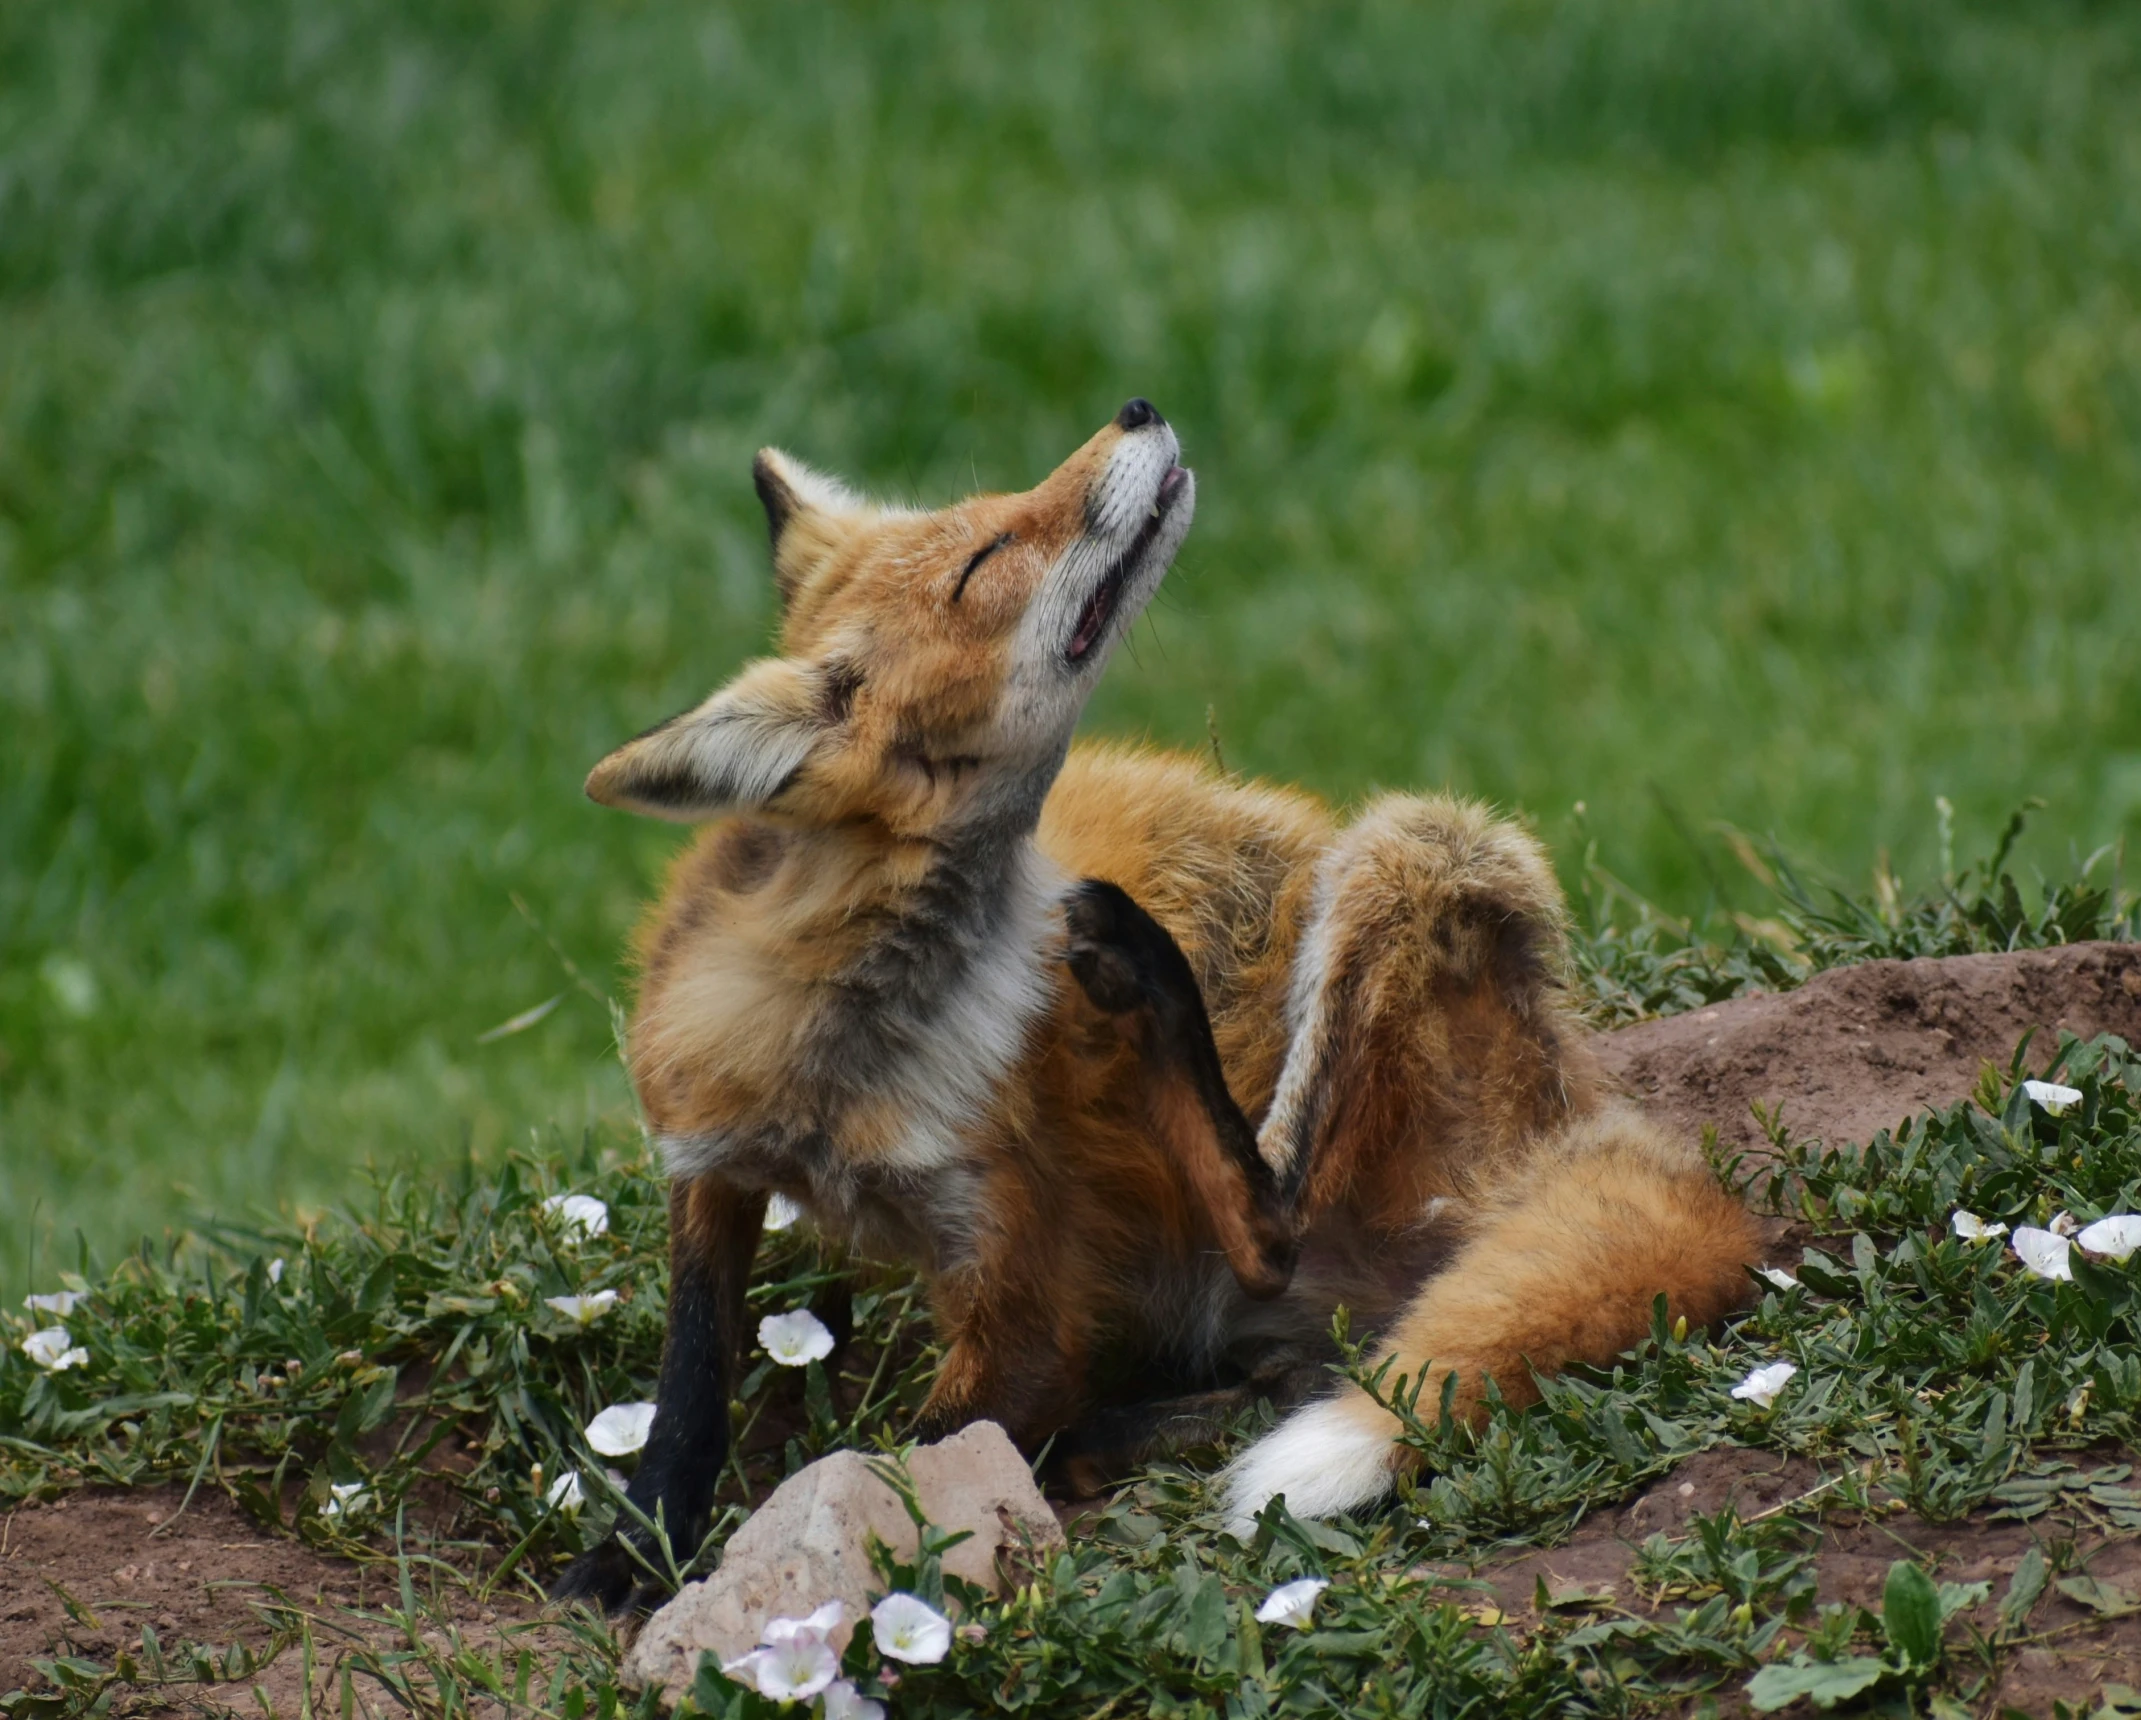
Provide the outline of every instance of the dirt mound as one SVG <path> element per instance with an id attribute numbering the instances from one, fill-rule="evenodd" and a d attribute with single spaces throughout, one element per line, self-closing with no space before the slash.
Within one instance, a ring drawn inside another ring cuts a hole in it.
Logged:
<path id="1" fill-rule="evenodd" d="M 2030 1054 L 2033 1070 L 2045 1066 L 2061 1027 L 2086 1037 L 2109 1032 L 2141 1044 L 2141 944 L 2098 942 L 2038 951 L 1868 963 L 1823 972 L 1792 993 L 1752 996 L 1602 1035 L 1598 1045 L 1610 1071 L 1655 1114 L 1695 1132 L 1712 1123 L 1727 1148 L 1756 1148 L 1765 1140 L 1750 1105 L 1781 1105 L 1793 1136 L 1860 1142 L 1925 1107 L 1966 1098 L 1986 1061 L 2004 1068 L 2025 1031 L 2040 1030 Z"/>

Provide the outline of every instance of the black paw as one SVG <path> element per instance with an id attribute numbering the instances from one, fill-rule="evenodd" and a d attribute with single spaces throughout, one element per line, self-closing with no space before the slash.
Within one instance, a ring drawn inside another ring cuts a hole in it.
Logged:
<path id="1" fill-rule="evenodd" d="M 583 1603 L 607 1616 L 650 1613 L 668 1597 L 664 1590 L 648 1581 L 644 1569 L 614 1534 L 599 1545 L 573 1560 L 552 1584 L 548 1597 L 557 1604 Z"/>
<path id="2" fill-rule="evenodd" d="M 622 1612 L 637 1584 L 637 1568 L 614 1536 L 574 1559 L 549 1587 L 550 1600 L 561 1604 L 584 1603 L 608 1616 Z"/>
<path id="3" fill-rule="evenodd" d="M 1065 907 L 1069 940 L 1065 959 L 1094 1006 L 1115 1015 L 1148 1008 L 1165 1021 L 1185 1020 L 1191 1010 L 1201 1011 L 1201 999 L 1186 959 L 1168 932 L 1117 885 L 1089 878 L 1072 890 Z"/>

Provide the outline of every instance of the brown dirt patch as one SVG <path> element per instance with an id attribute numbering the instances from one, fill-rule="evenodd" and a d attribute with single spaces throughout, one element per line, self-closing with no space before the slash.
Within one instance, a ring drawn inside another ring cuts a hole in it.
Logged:
<path id="1" fill-rule="evenodd" d="M 1518 1631 L 1542 1622 L 1537 1597 L 1542 1583 L 1552 1610 L 1576 1609 L 1654 1618 L 1694 1603 L 1688 1596 L 1649 1596 L 1633 1578 L 1638 1550 L 1651 1533 L 1682 1535 L 1691 1514 L 1714 1514 L 1729 1504 L 1747 1521 L 1799 1500 L 1827 1479 L 1813 1464 L 1763 1451 L 1727 1448 L 1696 1454 L 1623 1508 L 1590 1516 L 1561 1547 L 1490 1556 L 1475 1567 L 1432 1567 L 1464 1587 L 1450 1592 L 1462 1605 L 1494 1605 Z M 1998 1625 L 1998 1604 L 2023 1553 L 2037 1545 L 2055 1569 L 2141 1593 L 2141 1533 L 2111 1530 L 2077 1512 L 2056 1509 L 2028 1522 L 1994 1521 L 1986 1511 L 1954 1523 L 1930 1524 L 1898 1508 L 1874 1515 L 1835 1513 L 1821 1520 L 1815 1553 L 1818 1603 L 1851 1602 L 1877 1612 L 1890 1564 L 1913 1556 L 1944 1582 L 1991 1584 L 1991 1597 L 1950 1627 L 1950 1649 L 1967 1657 L 1967 1624 L 1989 1636 Z M 2006 1653 L 1997 1683 L 1978 1694 L 1975 1712 L 2049 1715 L 2054 1698 L 2076 1705 L 2109 1682 L 2141 1687 L 2141 1615 L 2106 1618 L 2049 1585 L 2027 1620 L 2031 1641 Z M 2129 1460 L 2129 1454 L 2106 1450 L 2083 1465 Z"/>
<path id="2" fill-rule="evenodd" d="M 318 1552 L 286 1534 L 263 1528 L 205 1487 L 182 1514 L 183 1488 L 160 1487 L 130 1492 L 94 1489 L 19 1508 L 0 1520 L 0 1691 L 41 1686 L 30 1659 L 71 1653 L 109 1666 L 116 1651 L 138 1648 L 144 1624 L 152 1627 L 168 1657 L 200 1642 L 222 1657 L 234 1642 L 264 1655 L 274 1643 L 276 1629 L 257 1607 L 281 1598 L 317 1620 L 314 1703 L 322 1712 L 332 1709 L 333 1669 L 339 1651 L 357 1640 L 383 1647 L 395 1638 L 391 1628 L 356 1615 L 399 1605 L 398 1578 L 392 1565 L 355 1563 Z M 171 1706 L 260 1710 L 252 1689 L 257 1684 L 279 1714 L 297 1714 L 304 1694 L 302 1656 L 293 1649 L 236 1683 L 167 1685 Z M 539 1614 L 530 1597 L 507 1592 L 483 1602 L 457 1590 L 446 1608 L 470 1645 L 480 1648 Z M 377 1690 L 367 1689 L 366 1707 L 381 1708 Z"/>
<path id="3" fill-rule="evenodd" d="M 1948 1105 L 1968 1096 L 1985 1062 L 2004 1069 L 2023 1033 L 2035 1027 L 2031 1067 L 2043 1068 L 2063 1027 L 2087 1038 L 2107 1032 L 2141 1044 L 2141 944 L 2096 942 L 2040 951 L 1870 963 L 1823 972 L 1793 992 L 1747 997 L 1601 1035 L 1597 1046 L 1611 1073 L 1656 1116 L 1695 1132 L 1712 1123 L 1726 1148 L 1745 1151 L 1765 1144 L 1751 1104 L 1781 1105 L 1793 1136 L 1860 1142 L 1925 1107 Z"/>

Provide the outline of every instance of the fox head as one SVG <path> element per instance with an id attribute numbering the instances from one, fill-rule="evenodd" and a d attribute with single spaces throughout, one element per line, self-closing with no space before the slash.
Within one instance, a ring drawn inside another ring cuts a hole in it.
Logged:
<path id="1" fill-rule="evenodd" d="M 781 617 L 779 655 L 751 663 L 708 700 L 613 751 L 588 777 L 587 794 L 600 803 L 685 822 L 744 810 L 803 825 L 875 822 L 896 837 L 926 838 L 971 821 L 1035 817 L 1102 666 L 1161 582 L 1191 522 L 1195 489 L 1172 428 L 1147 401 L 1136 399 L 1035 488 L 1019 495 L 980 495 L 933 513 L 878 505 L 773 448 L 758 454 L 753 477 L 767 516 Z"/>

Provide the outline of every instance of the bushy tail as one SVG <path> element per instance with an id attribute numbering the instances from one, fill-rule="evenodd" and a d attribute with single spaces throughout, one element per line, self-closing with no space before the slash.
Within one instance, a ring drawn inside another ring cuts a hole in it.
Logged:
<path id="1" fill-rule="evenodd" d="M 1760 1256 L 1760 1238 L 1750 1214 L 1722 1188 L 1693 1147 L 1666 1136 L 1631 1109 L 1616 1105 L 1567 1124 L 1503 1170 L 1472 1206 L 1468 1239 L 1402 1313 L 1372 1359 L 1396 1358 L 1385 1380 L 1420 1380 L 1419 1412 L 1432 1417 L 1449 1373 L 1458 1374 L 1453 1400 L 1460 1413 L 1477 1413 L 1485 1374 L 1513 1404 L 1537 1397 L 1534 1374 L 1550 1375 L 1574 1362 L 1603 1363 L 1642 1340 L 1661 1292 L 1672 1314 L 1705 1325 L 1743 1304 L 1749 1287 L 1744 1268 Z M 1387 1492 L 1411 1453 L 1397 1444 L 1398 1420 L 1350 1383 L 1335 1396 L 1303 1407 L 1238 1458 L 1227 1476 L 1229 1520 L 1240 1530 L 1277 1494 L 1297 1517 L 1318 1517 L 1369 1506 Z"/>

